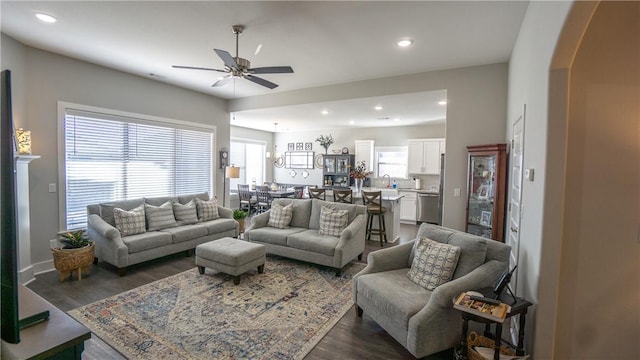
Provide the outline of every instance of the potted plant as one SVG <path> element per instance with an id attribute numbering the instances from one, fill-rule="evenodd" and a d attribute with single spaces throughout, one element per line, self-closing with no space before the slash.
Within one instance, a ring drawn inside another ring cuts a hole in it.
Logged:
<path id="1" fill-rule="evenodd" d="M 245 219 L 248 215 L 248 213 L 244 211 L 240 210 L 234 210 L 233 214 L 233 218 L 239 223 L 239 233 L 243 233 L 245 228 Z"/>
<path id="2" fill-rule="evenodd" d="M 58 242 L 63 246 L 51 249 L 53 255 L 55 268 L 60 272 L 60 282 L 64 281 L 67 277 L 77 270 L 78 280 L 81 280 L 82 272 L 88 272 L 88 267 L 95 260 L 94 249 L 95 243 L 89 240 L 86 235 L 85 230 L 78 230 L 76 231 L 70 231 L 59 233 L 59 237 Z"/>
<path id="3" fill-rule="evenodd" d="M 334 141 L 331 134 L 330 134 L 327 136 L 321 135 L 320 137 L 315 140 L 315 141 L 320 143 L 320 144 L 325 150 L 325 154 L 329 153 L 328 152 L 328 147 L 329 149 L 330 145 L 334 143 Z"/>

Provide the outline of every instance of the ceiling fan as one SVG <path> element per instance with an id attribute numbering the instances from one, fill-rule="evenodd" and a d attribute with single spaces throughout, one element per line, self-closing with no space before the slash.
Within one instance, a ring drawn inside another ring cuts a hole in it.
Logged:
<path id="1" fill-rule="evenodd" d="M 251 68 L 249 60 L 238 57 L 238 50 L 239 36 L 244 29 L 244 25 L 232 25 L 232 31 L 236 36 L 236 56 L 232 57 L 226 50 L 214 49 L 215 53 L 222 59 L 225 65 L 224 69 L 218 69 L 199 67 L 172 65 L 173 68 L 201 70 L 221 72 L 228 73 L 224 77 L 212 84 L 212 87 L 218 87 L 222 86 L 234 78 L 243 78 L 271 89 L 278 87 L 278 84 L 253 75 L 256 74 L 266 74 L 289 73 L 294 73 L 292 67 L 288 66 L 279 66 L 267 67 Z"/>

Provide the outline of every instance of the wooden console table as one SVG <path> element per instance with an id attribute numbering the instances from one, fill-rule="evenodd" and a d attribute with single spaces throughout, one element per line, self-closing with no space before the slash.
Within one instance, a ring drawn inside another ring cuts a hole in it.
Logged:
<path id="1" fill-rule="evenodd" d="M 80 360 L 84 347 L 84 341 L 91 337 L 91 332 L 84 326 L 21 284 L 19 290 L 19 310 L 21 319 L 46 310 L 50 313 L 49 319 L 45 321 L 28 327 L 20 331 L 20 343 L 14 344 L 2 341 L 1 348 L 1 359 L 75 359 Z"/>

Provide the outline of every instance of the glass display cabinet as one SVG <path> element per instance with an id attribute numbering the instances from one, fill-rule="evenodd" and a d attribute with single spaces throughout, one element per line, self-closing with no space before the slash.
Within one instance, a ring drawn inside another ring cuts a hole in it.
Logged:
<path id="1" fill-rule="evenodd" d="M 466 232 L 499 241 L 504 241 L 504 222 L 506 203 L 505 193 L 506 189 L 507 144 L 494 144 L 490 145 L 468 146 L 468 184 L 466 218 Z"/>
<path id="2" fill-rule="evenodd" d="M 354 166 L 355 155 L 327 155 L 329 154 L 323 156 L 323 183 L 324 187 L 347 187 L 353 185 L 353 180 L 349 176 L 351 168 Z"/>

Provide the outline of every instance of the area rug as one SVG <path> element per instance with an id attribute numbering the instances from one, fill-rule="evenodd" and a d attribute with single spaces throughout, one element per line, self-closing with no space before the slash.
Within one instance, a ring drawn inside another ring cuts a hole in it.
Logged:
<path id="1" fill-rule="evenodd" d="M 132 359 L 302 359 L 342 317 L 352 307 L 351 278 L 366 265 L 354 262 L 346 266 L 342 276 L 336 277 L 335 272 L 331 269 L 282 258 L 268 256 L 263 275 L 255 271 L 242 275 L 240 285 L 234 286 L 231 276 L 207 269 L 204 275 L 200 275 L 196 268 L 70 311 L 70 315 L 86 326 L 95 334 L 126 357 Z"/>

